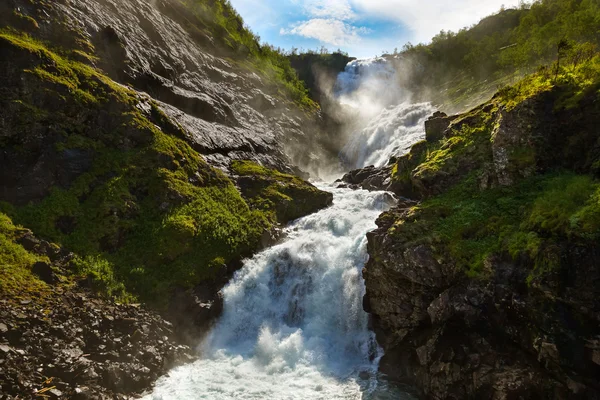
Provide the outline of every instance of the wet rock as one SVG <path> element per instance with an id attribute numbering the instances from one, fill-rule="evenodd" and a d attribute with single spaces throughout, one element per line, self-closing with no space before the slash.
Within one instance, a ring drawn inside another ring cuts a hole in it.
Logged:
<path id="1" fill-rule="evenodd" d="M 224 304 L 223 294 L 217 288 L 221 286 L 217 284 L 212 285 L 207 284 L 199 286 L 192 290 L 179 290 L 175 292 L 170 302 L 169 314 L 175 323 L 179 327 L 178 333 L 183 340 L 191 338 L 195 340 L 203 335 L 216 319 L 222 312 Z M 223 282 L 226 282 L 226 275 L 223 275 Z"/>
<path id="2" fill-rule="evenodd" d="M 444 138 L 444 135 L 450 124 L 452 117 L 449 118 L 445 113 L 439 111 L 435 113 L 425 122 L 426 140 L 431 143 L 436 142 Z"/>
<path id="3" fill-rule="evenodd" d="M 32 272 L 38 276 L 41 280 L 49 284 L 52 284 L 58 281 L 58 279 L 51 265 L 47 263 L 43 262 L 36 262 L 32 267 Z"/>
<path id="4" fill-rule="evenodd" d="M 338 182 L 348 184 L 347 187 L 354 188 L 359 188 L 372 191 L 391 190 L 392 183 L 391 178 L 391 174 L 392 166 L 387 166 L 378 168 L 373 166 L 369 166 L 365 168 L 351 171 L 344 175 Z"/>

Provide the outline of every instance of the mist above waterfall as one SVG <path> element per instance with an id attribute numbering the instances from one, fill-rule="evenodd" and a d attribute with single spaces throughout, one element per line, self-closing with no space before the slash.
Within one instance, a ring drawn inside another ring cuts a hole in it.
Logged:
<path id="1" fill-rule="evenodd" d="M 376 58 L 351 61 L 346 67 L 345 71 L 340 73 L 334 88 L 334 95 L 341 106 L 353 108 L 354 117 L 364 122 L 374 117 L 383 109 L 391 104 L 396 104 L 403 100 L 407 100 L 409 96 L 397 88 L 397 72 L 392 65 L 384 58 Z"/>
<path id="2" fill-rule="evenodd" d="M 340 145 L 340 157 L 346 169 L 362 168 L 370 165 L 385 166 L 391 158 L 406 153 L 411 145 L 425 138 L 424 121 L 435 111 L 430 103 L 411 104 L 411 94 L 403 83 L 403 79 L 410 75 L 410 71 L 404 71 L 400 68 L 409 68 L 409 64 L 397 59 L 378 57 L 373 59 L 355 60 L 349 63 L 344 71 L 339 74 L 332 93 L 338 104 L 340 114 L 350 116 L 350 121 L 344 126 L 343 141 Z"/>

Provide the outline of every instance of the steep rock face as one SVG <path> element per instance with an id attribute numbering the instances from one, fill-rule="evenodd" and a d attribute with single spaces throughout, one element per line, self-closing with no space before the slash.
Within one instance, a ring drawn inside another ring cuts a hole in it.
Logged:
<path id="1" fill-rule="evenodd" d="M 306 115 L 280 95 L 280 90 L 272 81 L 249 68 L 242 67 L 220 50 L 218 42 L 193 26 L 186 16 L 190 11 L 184 4 L 165 0 L 153 1 L 143 0 L 109 1 L 89 0 L 80 1 L 38 2 L 11 0 L 3 6 L 3 14 L 8 15 L 18 12 L 23 18 L 33 18 L 37 27 L 30 27 L 28 33 L 45 41 L 81 52 L 93 51 L 95 57 L 84 60 L 102 69 L 113 79 L 147 93 L 160 104 L 162 110 L 185 129 L 187 138 L 194 148 L 216 165 L 225 168 L 231 159 L 252 159 L 279 170 L 291 171 L 291 162 L 284 150 L 293 155 L 292 147 L 299 142 L 311 143 L 307 138 L 308 132 L 317 129 L 317 119 Z M 319 151 L 313 148 L 298 154 L 297 163 L 304 162 L 303 167 L 310 168 L 311 151 Z M 6 25 L 13 26 L 15 21 L 7 21 Z"/>
<path id="2" fill-rule="evenodd" d="M 287 143 L 302 140 L 314 117 L 300 111 L 281 91 L 280 82 L 258 74 L 238 60 L 222 58 L 232 53 L 220 50 L 219 46 L 186 18 L 184 11 L 196 3 L 127 1 L 41 2 L 10 0 L 0 6 L 0 208 L 16 222 L 34 230 L 38 236 L 57 242 L 85 259 L 97 287 L 114 297 L 133 295 L 167 310 L 171 299 L 189 314 L 190 309 L 207 318 L 197 318 L 202 329 L 219 311 L 219 289 L 240 264 L 240 260 L 266 245 L 277 225 L 327 206 L 331 197 L 300 178 L 294 178 L 293 189 L 259 207 L 243 196 L 228 175 L 232 158 L 247 158 L 284 172 L 298 171 L 284 151 Z M 305 145 L 302 157 L 312 158 Z M 295 197 L 302 206 L 293 208 Z"/>
<path id="3" fill-rule="evenodd" d="M 584 399 L 600 398 L 598 348 L 600 329 L 600 263 L 597 239 L 599 234 L 597 169 L 599 137 L 593 125 L 600 115 L 593 90 L 576 99 L 576 106 L 564 107 L 574 92 L 568 85 L 538 94 L 513 104 L 498 96 L 493 101 L 466 114 L 450 118 L 441 140 L 421 145 L 397 161 L 391 174 L 399 195 L 421 199 L 421 202 L 404 201 L 378 219 L 378 229 L 368 235 L 369 261 L 364 271 L 367 289 L 363 307 L 372 314 L 378 341 L 387 350 L 380 369 L 391 376 L 418 387 L 425 398 L 442 399 L 487 398 L 502 399 L 521 398 Z"/>

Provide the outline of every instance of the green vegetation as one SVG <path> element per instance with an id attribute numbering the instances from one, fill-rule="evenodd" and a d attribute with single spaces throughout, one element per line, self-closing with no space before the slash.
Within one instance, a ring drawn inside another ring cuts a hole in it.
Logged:
<path id="1" fill-rule="evenodd" d="M 556 260 L 554 250 L 564 241 L 591 241 L 600 239 L 600 185 L 588 176 L 578 175 L 564 171 L 529 178 L 511 187 L 502 187 L 481 191 L 478 186 L 476 175 L 472 175 L 446 193 L 427 200 L 411 210 L 410 215 L 392 228 L 391 232 L 398 238 L 407 242 L 431 244 L 441 259 L 466 267 L 472 277 L 484 273 L 486 261 L 494 255 L 508 254 L 514 259 L 526 256 L 533 260 L 537 268 L 550 268 Z"/>
<path id="2" fill-rule="evenodd" d="M 206 34 L 213 37 L 220 44 L 220 49 L 224 54 L 244 63 L 249 67 L 256 70 L 265 77 L 278 83 L 280 93 L 283 97 L 288 95 L 299 105 L 307 111 L 312 111 L 318 108 L 318 104 L 309 98 L 307 89 L 292 67 L 288 58 L 281 49 L 265 44 L 260 44 L 260 37 L 250 30 L 228 0 L 182 0 L 180 5 L 173 5 L 190 22 L 187 28 L 196 36 Z"/>
<path id="3" fill-rule="evenodd" d="M 0 213 L 0 297 L 15 298 L 28 293 L 42 293 L 48 290 L 46 284 L 38 279 L 32 272 L 31 268 L 33 264 L 39 261 L 48 262 L 47 258 L 38 256 L 29 252 L 15 241 L 27 231 L 14 225 L 11 220 L 7 215 Z"/>
<path id="4" fill-rule="evenodd" d="M 443 31 L 432 39 L 430 44 L 406 45 L 399 54 L 416 67 L 410 80 L 415 91 L 424 87 L 436 89 L 447 101 L 444 107 L 452 109 L 485 101 L 484 96 L 507 84 L 513 83 L 542 65 L 554 62 L 560 57 L 577 64 L 594 52 L 600 42 L 600 4 L 594 0 L 542 0 L 524 4 L 518 9 L 507 9 L 484 19 L 478 25 L 455 32 Z"/>
<path id="5" fill-rule="evenodd" d="M 91 277 L 102 290 L 122 299 L 131 298 L 125 290 L 145 300 L 169 299 L 163 295 L 175 286 L 188 287 L 216 275 L 223 264 L 248 254 L 256 247 L 262 234 L 271 224 L 264 213 L 250 209 L 230 180 L 221 172 L 212 168 L 178 136 L 180 132 L 167 124 L 156 106 L 148 115 L 135 106 L 146 101 L 85 65 L 59 55 L 27 36 L 4 32 L 0 36 L 0 46 L 14 56 L 14 60 L 25 60 L 15 71 L 23 77 L 22 84 L 29 88 L 29 97 L 7 89 L 3 101 L 12 108 L 14 135 L 5 138 L 4 146 L 30 152 L 23 144 L 42 126 L 46 136 L 58 138 L 54 145 L 59 155 L 69 152 L 90 160 L 90 168 L 66 186 L 53 188 L 43 200 L 17 207 L 4 204 L 1 208 L 15 220 L 83 257 L 77 268 Z M 97 121 L 103 114 L 111 117 Z"/>
<path id="6" fill-rule="evenodd" d="M 450 136 L 435 143 L 420 142 L 414 146 L 409 154 L 397 160 L 391 175 L 401 193 L 425 199 L 396 222 L 389 231 L 402 246 L 429 244 L 440 262 L 451 263 L 464 268 L 471 277 L 483 277 L 490 273 L 488 261 L 497 256 L 531 264 L 532 275 L 557 269 L 570 246 L 587 246 L 600 240 L 600 189 L 597 166 L 600 155 L 594 148 L 600 143 L 597 132 L 598 98 L 600 94 L 600 56 L 593 55 L 577 63 L 564 62 L 554 70 L 543 68 L 513 86 L 503 88 L 490 102 L 452 120 Z M 516 113 L 519 125 L 512 124 L 504 135 L 519 139 L 501 142 L 502 151 L 511 184 L 502 185 L 494 180 L 496 164 L 493 153 L 499 121 L 511 113 Z M 536 112 L 547 113 L 547 109 L 556 114 L 556 122 L 547 115 L 531 114 Z M 523 174 L 528 168 L 532 173 Z"/>
<path id="7" fill-rule="evenodd" d="M 572 108 L 578 105 L 581 98 L 587 94 L 592 93 L 600 88 L 600 55 L 596 53 L 591 53 L 577 62 L 572 62 L 565 61 L 562 66 L 557 66 L 552 69 L 544 66 L 539 68 L 538 72 L 529 75 L 515 85 L 503 87 L 498 94 L 499 98 L 505 103 L 507 108 L 510 110 L 523 101 L 540 93 L 549 91 L 555 88 L 566 88 L 562 97 L 557 103 L 555 107 L 563 107 Z"/>
<path id="8" fill-rule="evenodd" d="M 240 177 L 238 181 L 244 195 L 252 209 L 260 210 L 271 222 L 278 222 L 285 223 L 330 205 L 332 201 L 332 195 L 321 191 L 309 183 L 295 176 L 263 167 L 251 161 L 245 160 L 243 161 L 234 161 L 231 166 L 232 172 Z"/>

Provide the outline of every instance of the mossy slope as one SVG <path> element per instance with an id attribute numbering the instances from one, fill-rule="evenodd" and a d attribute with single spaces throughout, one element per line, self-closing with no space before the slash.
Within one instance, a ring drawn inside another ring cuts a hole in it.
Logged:
<path id="1" fill-rule="evenodd" d="M 47 286 L 32 273 L 32 267 L 34 263 L 48 261 L 47 257 L 42 257 L 28 251 L 21 245 L 16 242 L 23 234 L 26 230 L 14 225 L 11 219 L 6 214 L 0 213 L 0 297 L 18 297 L 22 292 L 37 293 L 42 293 L 47 291 Z"/>
<path id="2" fill-rule="evenodd" d="M 237 180 L 243 195 L 247 199 L 250 207 L 266 214 L 269 220 L 273 221 L 288 222 L 330 205 L 333 200 L 333 194 L 322 191 L 298 177 L 263 167 L 250 161 L 234 161 L 231 166 L 232 172 L 239 176 Z"/>
<path id="3" fill-rule="evenodd" d="M 221 274 L 224 265 L 249 254 L 258 247 L 262 233 L 280 220 L 268 208 L 251 209 L 226 175 L 210 166 L 183 140 L 185 136 L 180 127 L 173 123 L 148 99 L 114 82 L 89 66 L 80 62 L 70 53 L 59 53 L 28 36 L 5 30 L 0 36 L 1 116 L 4 122 L 0 140 L 4 155 L 2 161 L 3 210 L 21 224 L 83 257 L 79 267 L 97 279 L 104 290 L 117 297 L 128 297 L 125 292 L 131 292 L 143 300 L 165 302 L 169 291 L 177 286 L 188 287 Z M 269 204 L 276 209 L 278 202 Z"/>
<path id="4" fill-rule="evenodd" d="M 592 246 L 600 237 L 600 211 L 598 173 L 600 139 L 596 126 L 600 112 L 598 105 L 600 77 L 600 56 L 596 56 L 581 64 L 565 66 L 558 75 L 544 68 L 512 87 L 504 88 L 488 103 L 458 117 L 450 117 L 450 126 L 440 142 L 416 144 L 409 154 L 399 159 L 394 166 L 392 178 L 399 194 L 423 199 L 422 203 L 403 214 L 389 232 L 404 246 L 426 244 L 434 249 L 439 260 L 462 267 L 474 276 L 485 271 L 490 259 L 499 256 L 514 260 L 529 260 L 536 272 L 560 267 L 562 254 L 572 245 Z"/>

